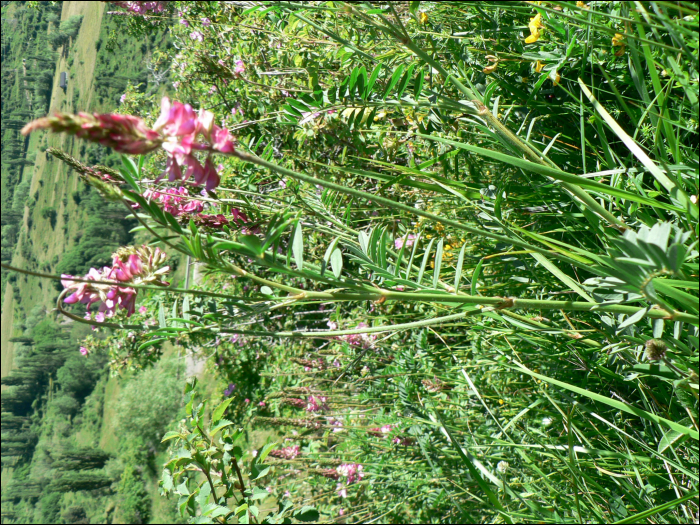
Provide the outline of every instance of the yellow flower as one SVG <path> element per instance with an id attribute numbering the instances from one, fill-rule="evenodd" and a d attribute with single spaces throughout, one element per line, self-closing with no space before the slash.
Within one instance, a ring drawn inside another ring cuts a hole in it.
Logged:
<path id="1" fill-rule="evenodd" d="M 529 81 L 528 77 L 521 77 L 520 80 L 523 83 L 527 83 Z"/>
<path id="2" fill-rule="evenodd" d="M 577 1 L 576 4 L 577 7 L 585 9 L 589 9 L 589 6 L 587 5 L 582 1 Z"/>
<path id="3" fill-rule="evenodd" d="M 425 12 L 421 12 L 419 16 L 419 20 L 421 24 L 424 24 L 428 22 L 428 16 Z"/>
<path id="4" fill-rule="evenodd" d="M 498 64 L 496 63 L 492 65 L 484 68 L 483 69 L 483 73 L 487 74 L 491 74 L 496 69 Z"/>
<path id="5" fill-rule="evenodd" d="M 529 23 L 528 25 L 530 29 L 533 33 L 537 31 L 538 29 L 543 27 L 542 21 L 540 12 L 535 17 L 531 18 Z"/>
<path id="6" fill-rule="evenodd" d="M 503 399 L 499 399 L 498 401 L 499 405 L 504 405 L 504 401 Z"/>
<path id="7" fill-rule="evenodd" d="M 556 86 L 558 85 L 561 78 L 560 74 L 557 72 L 556 71 L 553 79 L 551 74 L 550 73 L 550 78 L 553 82 L 553 85 Z"/>
<path id="8" fill-rule="evenodd" d="M 612 47 L 618 46 L 621 48 L 613 54 L 618 57 L 622 56 L 625 52 L 625 36 L 621 34 L 616 33 L 612 40 Z"/>
<path id="9" fill-rule="evenodd" d="M 539 72 L 543 71 L 542 70 L 545 66 L 545 64 L 538 60 L 536 63 L 535 67 L 535 71 L 539 73 Z"/>
<path id="10" fill-rule="evenodd" d="M 525 42 L 528 44 L 536 42 L 540 38 L 540 33 L 539 29 L 543 27 L 540 12 L 535 17 L 531 18 L 528 26 L 531 32 L 530 36 L 526 38 Z"/>

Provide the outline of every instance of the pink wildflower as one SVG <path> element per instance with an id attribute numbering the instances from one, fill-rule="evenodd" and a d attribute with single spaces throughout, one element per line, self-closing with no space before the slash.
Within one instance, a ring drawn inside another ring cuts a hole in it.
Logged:
<path id="1" fill-rule="evenodd" d="M 300 451 L 300 445 L 292 445 L 294 446 L 287 447 L 280 450 L 274 450 L 270 452 L 270 456 L 282 459 L 292 460 L 297 457 Z"/>
<path id="2" fill-rule="evenodd" d="M 341 476 L 347 478 L 346 485 L 350 485 L 356 481 L 360 481 L 364 475 L 363 471 L 363 466 L 360 464 L 344 464 L 337 467 L 336 472 Z"/>
<path id="3" fill-rule="evenodd" d="M 328 406 L 326 405 L 327 398 L 322 396 L 317 397 L 312 395 L 308 398 L 306 406 L 306 412 L 315 412 L 328 410 Z"/>
<path id="4" fill-rule="evenodd" d="M 203 35 L 201 32 L 197 31 L 193 31 L 189 35 L 192 40 L 196 40 L 200 42 L 204 41 L 203 40 Z"/>
<path id="5" fill-rule="evenodd" d="M 141 119 L 130 115 L 110 114 L 89 114 L 81 112 L 77 115 L 58 113 L 51 117 L 40 118 L 29 123 L 21 130 L 22 135 L 26 135 L 38 129 L 50 129 L 54 132 L 65 132 L 93 142 L 97 142 L 118 152 L 137 155 L 150 152 L 161 146 L 163 140 L 156 131 L 147 128 Z"/>
<path id="6" fill-rule="evenodd" d="M 203 27 L 207 27 L 211 25 L 211 22 L 209 18 L 205 17 L 200 19 Z"/>
<path id="7" fill-rule="evenodd" d="M 66 289 L 64 293 L 73 292 L 63 300 L 68 304 L 73 304 L 79 302 L 86 305 L 88 310 L 93 303 L 101 303 L 95 320 L 102 322 L 105 317 L 112 317 L 118 308 L 127 310 L 127 316 L 131 316 L 135 311 L 136 290 L 119 284 L 123 283 L 168 285 L 162 279 L 163 274 L 170 270 L 168 266 L 160 267 L 167 256 L 158 248 L 154 249 L 144 246 L 140 248 L 132 248 L 121 249 L 113 255 L 113 267 L 104 267 L 101 272 L 92 267 L 84 279 L 91 281 L 106 281 L 107 283 L 76 282 L 72 280 L 70 275 L 63 275 L 62 283 Z M 110 282 L 115 284 L 106 284 Z"/>
<path id="8" fill-rule="evenodd" d="M 408 234 L 405 238 L 405 243 L 406 247 L 411 247 L 414 243 L 416 236 L 415 234 Z M 395 240 L 395 249 L 398 249 L 397 250 L 402 248 L 404 244 L 404 238 L 399 238 Z"/>
<path id="9" fill-rule="evenodd" d="M 366 333 L 362 334 L 350 334 L 341 336 L 337 336 L 337 339 L 347 342 L 350 345 L 360 347 L 364 349 L 370 348 L 376 339 L 377 338 L 376 334 L 369 334 Z M 362 322 L 357 325 L 356 329 L 361 329 L 368 328 L 367 323 Z"/>
<path id="10" fill-rule="evenodd" d="M 118 152 L 132 154 L 145 154 L 161 147 L 168 153 L 164 175 L 168 174 L 169 181 L 181 180 L 183 176 L 183 168 L 187 168 L 184 174 L 186 179 L 194 175 L 196 184 L 204 184 L 209 191 L 215 188 L 221 181 L 211 158 L 207 158 L 204 167 L 194 155 L 194 151 L 205 151 L 226 154 L 234 153 L 235 142 L 229 131 L 214 124 L 213 113 L 203 110 L 196 113 L 190 105 L 171 101 L 165 96 L 161 102 L 161 114 L 152 129 L 148 129 L 142 120 L 131 115 L 109 114 L 94 114 L 80 113 L 76 115 L 58 113 L 51 117 L 40 118 L 28 124 L 21 130 L 24 135 L 38 129 L 50 129 L 55 132 L 65 132 L 110 147 Z M 197 139 L 201 134 L 205 138 L 204 143 Z"/>
<path id="11" fill-rule="evenodd" d="M 79 349 L 80 353 L 84 356 L 87 357 L 89 354 L 89 350 L 85 347 L 81 346 Z"/>
<path id="12" fill-rule="evenodd" d="M 122 94 L 120 98 L 120 103 L 123 104 L 125 102 L 126 98 L 126 94 Z"/>
<path id="13" fill-rule="evenodd" d="M 147 307 L 142 305 L 139 309 L 139 313 L 142 314 L 148 313 L 146 312 L 148 311 Z"/>
<path id="14" fill-rule="evenodd" d="M 237 60 L 235 64 L 234 73 L 238 75 L 242 74 L 245 70 L 245 63 L 241 60 Z"/>

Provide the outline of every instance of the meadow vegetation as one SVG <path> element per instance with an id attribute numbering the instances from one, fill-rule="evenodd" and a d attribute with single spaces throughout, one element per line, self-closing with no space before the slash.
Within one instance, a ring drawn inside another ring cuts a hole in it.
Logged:
<path id="1" fill-rule="evenodd" d="M 18 341 L 27 357 L 42 353 L 41 368 L 21 368 L 9 378 L 16 468 L 9 497 L 17 520 L 44 519 L 155 522 L 144 478 L 160 472 L 160 494 L 172 502 L 166 517 L 195 523 L 394 522 L 692 523 L 698 521 L 698 6 L 692 3 L 440 2 L 120 2 L 119 31 L 140 43 L 168 28 L 172 42 L 147 65 L 155 84 L 145 89 L 128 82 L 116 113 L 100 116 L 61 114 L 29 123 L 22 133 L 60 132 L 111 147 L 122 155 L 118 171 L 48 151 L 71 166 L 102 201 L 73 197 L 100 217 L 119 206 L 131 209 L 131 218 L 108 220 L 148 241 L 117 250 L 106 266 L 88 271 L 87 259 L 67 258 L 58 309 L 77 331 L 85 323 L 101 327 L 98 336 L 83 336 L 80 355 L 61 346 L 60 328 L 37 312 Z M 94 435 L 82 448 L 39 447 L 100 420 L 120 430 L 109 457 Z M 110 421 L 98 416 L 105 366 L 132 379 L 122 387 Z M 208 363 L 207 381 L 187 380 L 171 344 Z M 25 387 L 30 381 L 49 393 L 40 410 L 64 417 L 42 418 L 42 438 L 23 418 L 39 417 Z M 169 278 L 164 254 L 188 260 L 185 281 Z M 119 516 L 103 504 L 110 491 L 119 493 Z M 64 492 L 81 498 L 74 506 Z"/>

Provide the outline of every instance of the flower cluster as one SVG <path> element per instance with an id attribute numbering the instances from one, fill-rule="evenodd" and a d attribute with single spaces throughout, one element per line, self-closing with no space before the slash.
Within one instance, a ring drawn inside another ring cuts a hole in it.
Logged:
<path id="1" fill-rule="evenodd" d="M 204 214 L 193 215 L 192 218 L 195 224 L 199 227 L 218 229 L 229 224 L 229 220 L 225 216 L 221 214 L 210 215 Z"/>
<path id="2" fill-rule="evenodd" d="M 525 39 L 525 43 L 530 44 L 538 41 L 540 37 L 540 28 L 544 27 L 542 23 L 542 18 L 539 12 L 535 17 L 531 18 L 528 26 L 530 30 L 531 34 Z"/>
<path id="3" fill-rule="evenodd" d="M 221 128 L 213 123 L 214 115 L 210 111 L 200 110 L 197 114 L 189 104 L 184 104 L 177 102 L 171 103 L 167 97 L 163 97 L 161 104 L 161 115 L 153 126 L 155 131 L 162 134 L 163 138 L 162 148 L 168 153 L 166 169 L 170 182 L 183 179 L 183 168 L 186 167 L 185 180 L 193 176 L 197 185 L 204 183 L 207 190 L 211 190 L 218 186 L 220 180 L 210 155 L 203 166 L 192 153 L 197 150 L 215 151 L 220 153 L 227 154 L 234 151 L 234 142 L 228 130 Z M 196 141 L 199 134 L 204 136 L 208 144 Z"/>
<path id="4" fill-rule="evenodd" d="M 370 348 L 373 344 L 377 337 L 375 334 L 348 334 L 350 335 L 337 336 L 337 339 L 346 342 L 350 345 L 363 348 L 364 349 Z M 369 326 L 366 322 L 361 322 L 355 327 L 358 329 L 368 328 Z"/>
<path id="5" fill-rule="evenodd" d="M 367 434 L 377 437 L 386 437 L 387 434 L 392 433 L 390 432 L 399 425 L 393 424 L 388 424 L 381 427 L 370 428 Z"/>
<path id="6" fill-rule="evenodd" d="M 141 15 L 145 14 L 149 12 L 154 13 L 160 13 L 164 10 L 167 0 L 161 1 L 109 1 L 113 5 L 127 9 L 130 12 Z"/>
<path id="7" fill-rule="evenodd" d="M 122 248 L 113 255 L 113 265 L 99 270 L 92 268 L 83 279 L 90 281 L 105 281 L 115 283 L 109 284 L 86 282 L 77 282 L 73 280 L 74 276 L 62 274 L 62 283 L 65 288 L 64 294 L 71 292 L 63 301 L 68 304 L 80 303 L 85 304 L 88 311 L 92 303 L 99 303 L 98 314 L 100 319 L 113 316 L 119 308 L 127 310 L 127 316 L 131 316 L 135 311 L 135 302 L 137 291 L 129 286 L 122 286 L 121 283 L 132 284 L 153 284 L 166 286 L 170 283 L 162 281 L 163 275 L 169 271 L 169 266 L 161 267 L 166 257 L 160 249 L 143 246 L 139 249 L 132 247 Z"/>
<path id="8" fill-rule="evenodd" d="M 75 115 L 57 112 L 54 116 L 41 118 L 28 123 L 21 131 L 24 136 L 38 129 L 49 129 L 55 132 L 65 132 L 83 139 L 109 147 L 120 153 L 135 154 L 144 154 L 158 149 L 162 143 L 162 136 L 152 129 L 148 129 L 142 119 L 130 115 L 112 114 L 89 114 L 82 112 Z"/>
<path id="9" fill-rule="evenodd" d="M 76 115 L 61 113 L 35 120 L 26 125 L 21 132 L 25 135 L 39 129 L 49 129 L 55 132 L 65 132 L 87 140 L 107 146 L 118 152 L 137 155 L 148 153 L 162 147 L 168 155 L 165 172 L 171 182 L 177 180 L 186 180 L 193 177 L 196 185 L 204 184 L 207 190 L 212 190 L 218 186 L 220 179 L 211 157 L 211 153 L 229 154 L 235 151 L 234 140 L 229 131 L 214 124 L 214 114 L 203 109 L 196 113 L 190 105 L 171 101 L 164 96 L 161 103 L 161 114 L 151 130 L 147 127 L 142 119 L 129 115 L 113 114 L 94 114 L 80 113 Z M 208 154 L 204 166 L 194 155 L 194 151 L 206 151 Z M 205 141 L 198 140 L 198 136 L 203 136 Z"/>
<path id="10" fill-rule="evenodd" d="M 377 437 L 381 437 L 386 438 L 394 429 L 399 426 L 396 424 L 388 424 L 381 427 L 370 428 L 367 434 Z M 409 445 L 414 444 L 415 438 L 407 437 L 396 436 L 391 440 L 393 444 L 398 444 L 406 446 Z"/>
<path id="11" fill-rule="evenodd" d="M 184 213 L 200 213 L 204 208 L 204 202 L 194 199 L 189 199 L 188 191 L 184 186 L 177 188 L 170 188 L 163 190 L 154 190 L 148 189 L 142 194 L 146 199 L 157 201 L 162 205 L 163 210 L 176 217 Z"/>
<path id="12" fill-rule="evenodd" d="M 305 408 L 307 412 L 315 412 L 328 410 L 327 398 L 323 396 L 319 396 L 317 397 L 312 395 L 308 397 L 307 403 Z"/>
<path id="13" fill-rule="evenodd" d="M 282 459 L 292 460 L 296 458 L 299 453 L 300 449 L 299 445 L 294 445 L 278 450 L 274 450 L 270 452 L 270 456 Z"/>
<path id="14" fill-rule="evenodd" d="M 415 234 L 408 234 L 405 239 L 405 241 L 403 237 L 401 238 L 397 238 L 395 241 L 395 249 L 399 250 L 400 249 L 404 246 L 404 241 L 406 246 L 407 247 L 411 247 L 414 243 L 416 236 Z"/>
<path id="15" fill-rule="evenodd" d="M 336 467 L 336 472 L 341 476 L 347 478 L 346 484 L 349 485 L 355 482 L 355 481 L 359 481 L 363 478 L 364 474 L 362 471 L 364 467 L 360 464 L 344 464 Z"/>

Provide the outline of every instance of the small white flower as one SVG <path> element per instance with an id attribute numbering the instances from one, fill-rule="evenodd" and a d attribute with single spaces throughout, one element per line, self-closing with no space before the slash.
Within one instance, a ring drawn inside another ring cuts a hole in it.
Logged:
<path id="1" fill-rule="evenodd" d="M 509 467 L 509 463 L 505 461 L 502 461 L 498 462 L 497 467 L 498 472 L 503 474 L 507 471 Z"/>
<path id="2" fill-rule="evenodd" d="M 542 425 L 546 427 L 551 425 L 553 421 L 551 418 L 547 417 L 544 417 L 542 421 Z"/>

